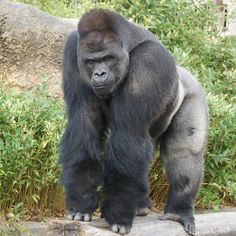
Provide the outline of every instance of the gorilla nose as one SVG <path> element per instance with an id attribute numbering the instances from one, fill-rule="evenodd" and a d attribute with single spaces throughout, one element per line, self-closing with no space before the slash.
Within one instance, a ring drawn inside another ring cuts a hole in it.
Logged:
<path id="1" fill-rule="evenodd" d="M 108 73 L 105 71 L 98 71 L 100 72 L 97 71 L 93 73 L 93 80 L 98 83 L 105 82 L 106 81 L 108 77 Z"/>

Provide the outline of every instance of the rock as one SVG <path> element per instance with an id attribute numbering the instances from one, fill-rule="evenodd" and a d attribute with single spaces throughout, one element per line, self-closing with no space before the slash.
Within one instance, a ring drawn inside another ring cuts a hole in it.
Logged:
<path id="1" fill-rule="evenodd" d="M 83 222 L 64 220 L 53 220 L 48 223 L 36 223 L 34 222 L 30 225 L 28 222 L 21 225 L 29 230 L 21 234 L 25 236 L 31 235 L 36 236 L 42 235 L 49 236 L 95 236 L 118 236 L 118 234 L 112 233 L 109 229 L 108 224 L 102 219 L 97 218 L 90 222 Z M 201 214 L 195 216 L 196 220 L 197 236 L 236 236 L 236 212 L 223 212 L 219 213 L 215 213 Z M 187 236 L 181 224 L 176 222 L 168 221 L 162 221 L 158 220 L 159 214 L 152 213 L 145 217 L 136 217 L 131 232 L 127 235 L 132 236 Z"/>
<path id="2" fill-rule="evenodd" d="M 68 20 L 51 16 L 32 6 L 20 3 L 11 2 L 6 0 L 0 0 L 0 80 L 9 80 L 10 84 L 21 88 L 29 88 L 35 83 L 39 83 L 46 80 L 52 95 L 61 95 L 61 86 L 61 66 L 63 46 L 67 35 L 76 28 L 78 20 Z"/>
<path id="3" fill-rule="evenodd" d="M 55 221 L 51 221 L 48 226 L 47 233 L 46 231 L 47 236 L 61 235 L 66 236 L 86 236 L 86 234 L 84 231 L 80 222 L 76 221 L 62 220 L 64 221 L 58 220 L 53 220 Z"/>
<path id="4" fill-rule="evenodd" d="M 6 214 L 5 215 L 5 219 L 8 220 L 12 219 L 14 216 L 15 215 L 11 212 L 10 212 Z"/>

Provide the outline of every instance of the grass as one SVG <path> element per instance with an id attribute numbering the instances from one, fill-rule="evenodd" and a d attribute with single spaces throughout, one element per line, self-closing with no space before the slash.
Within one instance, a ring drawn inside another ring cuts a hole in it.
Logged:
<path id="1" fill-rule="evenodd" d="M 39 213 L 41 215 L 45 212 L 53 212 L 57 211 L 60 203 L 57 198 L 58 186 L 58 181 L 59 171 L 57 163 L 57 148 L 64 122 L 64 112 L 59 99 L 49 97 L 45 91 L 45 87 L 42 86 L 37 90 L 18 93 L 13 89 L 1 88 L 0 93 L 0 186 L 0 211 L 13 211 L 16 216 L 19 212 L 21 215 Z"/>

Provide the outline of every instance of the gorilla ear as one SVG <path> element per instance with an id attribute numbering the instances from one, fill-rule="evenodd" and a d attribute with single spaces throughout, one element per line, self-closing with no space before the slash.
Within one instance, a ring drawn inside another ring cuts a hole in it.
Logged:
<path id="1" fill-rule="evenodd" d="M 97 30 L 98 31 L 114 31 L 113 26 L 113 20 L 111 16 L 111 13 L 108 11 L 100 9 L 94 9 L 84 14 L 79 22 L 78 27 L 79 32 L 80 36 L 84 36 L 88 34 L 89 32 Z"/>

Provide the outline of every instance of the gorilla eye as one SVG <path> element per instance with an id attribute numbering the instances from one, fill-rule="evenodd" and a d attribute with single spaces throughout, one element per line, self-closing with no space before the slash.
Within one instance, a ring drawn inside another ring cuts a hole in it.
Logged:
<path id="1" fill-rule="evenodd" d="M 103 58 L 103 62 L 104 60 L 105 62 L 113 60 L 115 58 L 112 56 L 107 56 Z"/>
<path id="2" fill-rule="evenodd" d="M 88 60 L 86 60 L 86 64 L 90 66 L 92 66 L 94 63 L 94 61 L 90 59 Z"/>

